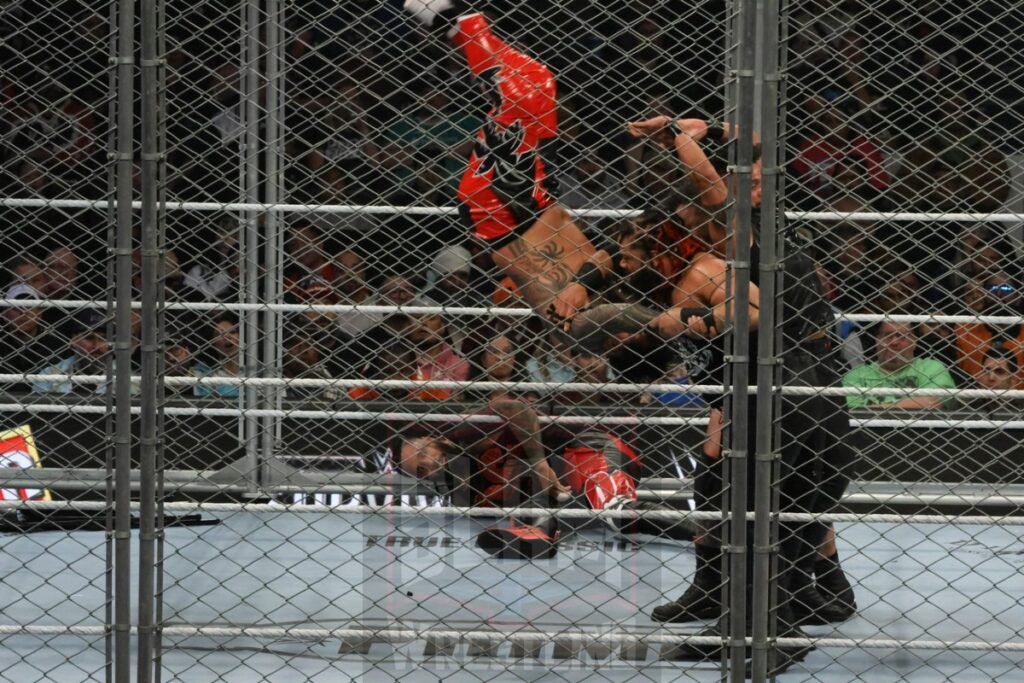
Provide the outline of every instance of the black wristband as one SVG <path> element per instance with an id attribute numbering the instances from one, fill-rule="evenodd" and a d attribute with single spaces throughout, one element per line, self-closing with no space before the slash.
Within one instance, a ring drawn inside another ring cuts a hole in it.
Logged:
<path id="1" fill-rule="evenodd" d="M 602 291 L 605 281 L 605 277 L 601 270 L 596 264 L 591 261 L 586 261 L 580 268 L 576 275 L 575 281 L 582 286 L 592 295 L 596 295 Z"/>
<path id="2" fill-rule="evenodd" d="M 709 331 L 715 329 L 715 322 L 713 310 L 710 308 L 684 308 L 679 311 L 680 321 L 685 325 L 690 317 L 696 316 L 701 318 L 707 327 Z"/>
<path id="3" fill-rule="evenodd" d="M 666 123 L 666 130 L 671 134 L 674 139 L 684 133 L 678 124 L 678 120 L 673 117 L 667 125 Z"/>
<path id="4" fill-rule="evenodd" d="M 722 142 L 725 137 L 725 132 L 723 124 L 710 120 L 707 123 L 707 131 L 705 137 L 718 142 Z"/>

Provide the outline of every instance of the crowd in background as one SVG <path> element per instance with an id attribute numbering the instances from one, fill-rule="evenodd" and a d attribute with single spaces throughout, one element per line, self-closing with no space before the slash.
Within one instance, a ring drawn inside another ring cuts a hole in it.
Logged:
<path id="1" fill-rule="evenodd" d="M 1024 150 L 1015 37 L 1024 33 L 996 3 L 982 2 L 951 15 L 942 3 L 896 3 L 792 2 L 786 96 L 787 206 L 805 210 L 999 213 L 1011 199 L 1011 160 Z M 487 105 L 458 55 L 403 17 L 399 2 L 309 0 L 291 10 L 285 32 L 284 203 L 454 206 L 454 190 Z M 552 3 L 538 16 L 535 2 L 484 2 L 502 33 L 550 66 L 560 82 L 561 201 L 572 208 L 642 208 L 664 201 L 678 179 L 677 161 L 654 146 L 625 137 L 623 122 L 658 114 L 721 118 L 725 3 Z M 108 196 L 108 23 L 81 3 L 27 1 L 0 9 L 0 197 L 101 199 Z M 607 382 L 618 379 L 604 362 L 577 354 L 533 318 L 308 312 L 281 315 L 282 365 L 286 377 Z M 453 215 L 284 213 L 282 303 L 522 307 L 512 283 L 497 276 L 488 256 Z M 792 222 L 791 226 L 818 260 L 825 289 L 838 312 L 1022 315 L 1019 250 L 1006 224 L 914 221 Z M 168 200 L 236 202 L 244 132 L 237 2 L 212 0 L 187 8 L 168 8 L 166 98 Z M 1024 326 L 977 322 L 954 325 L 923 324 L 839 325 L 850 386 L 1008 389 L 1023 386 Z M 4 299 L 103 299 L 108 281 L 107 217 L 103 210 L 0 208 Z M 97 311 L 53 308 L 3 308 L 0 317 L 0 373 L 102 374 L 111 352 L 106 319 Z M 169 301 L 236 302 L 242 294 L 241 223 L 238 214 L 171 211 L 168 215 L 164 295 Z M 165 365 L 168 375 L 243 375 L 240 321 L 234 314 L 167 313 Z M 320 390 L 289 390 L 293 396 L 434 401 L 468 397 L 449 390 Z M 938 408 L 948 401 L 851 396 L 854 407 Z M 615 220 L 584 220 L 592 241 L 615 252 Z M 14 389 L 50 393 L 106 389 L 58 381 L 25 381 Z M 181 387 L 194 396 L 235 397 L 238 384 Z M 672 405 L 700 400 L 681 390 L 645 399 Z M 682 366 L 661 379 L 686 385 Z M 136 248 L 133 258 L 138 289 L 142 252 Z M 265 82 L 255 97 L 265 104 Z"/>

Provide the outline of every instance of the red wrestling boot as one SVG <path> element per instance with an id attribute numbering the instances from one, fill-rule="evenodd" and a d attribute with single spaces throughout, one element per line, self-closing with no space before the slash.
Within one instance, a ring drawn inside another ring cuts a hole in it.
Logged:
<path id="1" fill-rule="evenodd" d="M 579 440 L 583 445 L 566 447 L 563 454 L 566 465 L 566 477 L 568 485 L 575 495 L 583 495 L 592 510 L 613 510 L 634 509 L 637 497 L 635 479 L 622 469 L 627 460 L 634 461 L 636 456 L 626 444 L 609 434 L 588 434 L 581 435 Z M 619 518 L 606 518 L 605 522 L 616 532 L 621 530 L 627 521 Z M 610 451 L 616 462 L 609 463 L 607 455 Z"/>

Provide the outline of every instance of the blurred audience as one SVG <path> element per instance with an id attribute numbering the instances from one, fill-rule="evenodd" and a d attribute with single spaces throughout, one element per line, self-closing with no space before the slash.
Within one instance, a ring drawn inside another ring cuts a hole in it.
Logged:
<path id="1" fill-rule="evenodd" d="M 37 372 L 54 354 L 61 345 L 61 340 L 48 329 L 44 322 L 45 308 L 9 306 L 1 309 L 0 322 L 0 372 L 7 374 L 28 374 Z M 4 298 L 15 301 L 29 299 L 43 299 L 43 295 L 27 284 L 17 284 L 6 291 Z M 14 391 L 24 391 L 30 388 L 29 383 L 19 382 L 7 386 Z"/>
<path id="2" fill-rule="evenodd" d="M 290 229 L 286 246 L 289 258 L 285 270 L 284 287 L 286 295 L 292 302 L 303 302 L 329 304 L 336 302 L 336 293 L 333 284 L 340 278 L 336 264 L 330 257 L 323 237 L 320 232 L 311 226 L 303 224 L 297 224 Z"/>
<path id="3" fill-rule="evenodd" d="M 625 195 L 622 180 L 613 173 L 609 165 L 601 155 L 603 150 L 594 141 L 583 148 L 571 173 L 561 178 L 560 191 L 560 202 L 565 206 L 572 209 L 629 209 L 629 201 Z M 584 215 L 578 219 L 578 223 L 585 229 L 599 230 L 614 223 L 616 219 L 588 217 Z"/>
<path id="4" fill-rule="evenodd" d="M 325 357 L 324 349 L 318 341 L 318 328 L 314 325 L 306 324 L 290 331 L 284 340 L 283 377 L 293 379 L 330 379 L 327 357 Z M 299 387 L 290 384 L 285 390 L 288 398 L 313 398 L 318 397 L 333 398 L 337 392 L 329 387 L 321 386 Z"/>
<path id="5" fill-rule="evenodd" d="M 790 166 L 797 177 L 799 188 L 816 195 L 817 201 L 848 197 L 869 203 L 889 187 L 891 180 L 884 166 L 882 152 L 877 142 L 853 128 L 847 116 L 833 106 L 826 104 L 808 128 L 809 134 L 804 137 Z"/>
<path id="6" fill-rule="evenodd" d="M 921 314 L 926 308 L 926 302 L 923 296 L 921 279 L 916 272 L 913 265 L 903 259 L 896 257 L 883 266 L 881 286 L 876 295 L 867 307 L 868 312 L 875 313 L 890 313 Z"/>
<path id="7" fill-rule="evenodd" d="M 385 277 L 379 288 L 378 296 L 380 305 L 407 306 L 420 305 L 418 290 L 412 281 L 404 275 L 395 274 Z"/>
<path id="8" fill-rule="evenodd" d="M 831 295 L 833 305 L 842 312 L 853 313 L 864 311 L 884 284 L 878 268 L 879 261 L 884 259 L 882 248 L 871 238 L 869 230 L 856 223 L 841 222 L 830 226 L 823 226 L 815 245 L 823 260 L 822 267 L 827 277 L 827 290 Z"/>
<path id="9" fill-rule="evenodd" d="M 470 363 L 458 354 L 449 342 L 448 327 L 444 318 L 439 315 L 428 315 L 417 318 L 406 335 L 415 352 L 416 358 L 414 380 L 450 381 L 466 381 L 470 373 Z M 423 400 L 445 400 L 458 396 L 458 390 L 450 389 L 427 388 L 414 391 L 412 398 Z"/>
<path id="10" fill-rule="evenodd" d="M 354 249 L 346 249 L 336 255 L 333 262 L 334 279 L 330 287 L 334 295 L 330 303 L 357 305 L 374 305 L 378 303 L 369 285 L 363 258 Z M 335 325 L 343 341 L 353 339 L 363 334 L 371 327 L 381 320 L 382 315 L 358 310 L 338 311 L 335 317 Z M 328 303 L 327 298 L 321 298 L 319 303 Z"/>
<path id="11" fill-rule="evenodd" d="M 1024 325 L 1017 321 L 1006 323 L 984 322 L 960 324 L 955 327 L 958 363 L 963 372 L 976 379 L 981 372 L 983 359 L 990 348 L 996 347 L 1015 354 L 1019 363 L 1024 362 Z M 1005 273 L 999 272 L 986 277 L 982 286 L 980 312 L 984 315 L 1018 317 L 1022 315 L 1022 297 L 1019 284 Z"/>
<path id="12" fill-rule="evenodd" d="M 52 354 L 60 359 L 52 364 L 37 370 L 35 374 L 48 375 L 107 375 L 106 365 L 111 346 L 106 337 L 106 320 L 97 310 L 84 309 L 75 314 L 73 324 L 69 329 L 71 336 L 66 349 L 66 355 Z M 39 393 L 68 395 L 72 393 L 105 394 L 109 386 L 105 381 L 98 384 L 77 384 L 65 379 L 38 380 L 31 383 L 32 392 Z M 133 382 L 133 393 L 137 392 L 138 386 Z"/>
<path id="13" fill-rule="evenodd" d="M 239 279 L 241 260 L 238 241 L 239 225 L 237 219 L 227 215 L 216 224 L 216 234 L 212 243 L 184 275 L 183 288 L 183 298 L 192 301 L 235 301 L 239 293 L 240 283 Z"/>
<path id="14" fill-rule="evenodd" d="M 534 347 L 533 353 L 525 360 L 525 370 L 528 381 L 555 384 L 562 384 L 576 381 L 576 366 L 573 359 L 572 346 L 571 342 L 561 331 L 551 330 Z M 537 392 L 540 396 L 545 396 L 559 392 L 557 385 Z"/>
<path id="15" fill-rule="evenodd" d="M 1022 147 L 1011 51 L 1004 47 L 1008 18 L 989 14 L 968 37 L 952 38 L 943 8 L 841 2 L 828 13 L 794 10 L 788 47 L 789 78 L 787 200 L 809 210 L 991 212 L 1012 210 L 1011 161 Z M 462 60 L 436 54 L 436 45 L 411 29 L 394 3 L 323 4 L 317 0 L 284 29 L 289 58 L 283 145 L 284 203 L 450 205 L 488 102 L 470 86 Z M 709 7 L 702 17 L 627 2 L 594 8 L 554 3 L 549 10 L 570 37 L 553 48 L 523 6 L 497 12 L 502 31 L 553 66 L 560 85 L 561 201 L 571 208 L 614 209 L 659 204 L 679 188 L 678 159 L 652 144 L 622 138 L 621 121 L 661 113 L 721 118 L 722 103 L 706 93 L 719 87 L 724 6 Z M 72 23 L 39 21 L 17 6 L 0 23 L 0 89 L 6 104 L 0 119 L 0 184 L 10 197 L 99 198 L 105 194 L 106 89 L 95 68 L 105 63 L 105 21 L 94 13 Z M 520 318 L 381 315 L 361 311 L 305 311 L 283 316 L 285 376 L 420 379 L 512 378 L 550 382 L 632 380 L 597 358 L 574 357 L 564 339 Z M 464 307 L 521 306 L 512 281 L 497 282 L 487 253 L 465 241 L 465 231 L 453 214 L 306 213 L 287 223 L 283 289 L 287 303 Z M 1024 313 L 1017 244 L 999 222 L 901 221 L 804 223 L 819 257 L 822 281 L 838 313 L 974 313 L 1014 318 Z M 230 11 L 182 7 L 168 13 L 168 197 L 174 200 L 232 202 L 266 196 L 266 161 L 261 157 L 257 185 L 247 191 L 238 171 L 247 151 L 243 72 L 228 51 L 237 27 Z M 960 385 L 1003 386 L 1024 360 L 1024 325 L 987 322 L 956 325 L 882 323 L 871 363 L 865 363 L 864 331 L 848 321 L 836 324 L 848 381 L 874 386 L 952 386 L 949 371 Z M 10 256 L 1 285 L 8 299 L 96 299 L 107 286 L 101 211 L 5 209 L 0 214 L 0 249 Z M 110 351 L 98 313 L 46 307 L 4 307 L 0 316 L 0 373 L 103 371 Z M 169 213 L 163 295 L 169 300 L 233 303 L 241 294 L 238 214 Z M 209 320 L 191 312 L 179 316 L 164 355 L 168 375 L 240 375 L 238 322 L 228 314 Z M 659 291 L 637 223 L 619 233 L 620 298 L 649 303 Z M 885 397 L 865 399 L 862 405 L 932 409 L 942 402 Z M 196 396 L 238 396 L 238 385 L 195 386 Z M 455 392 L 401 390 L 388 398 L 447 399 Z M 35 384 L 35 391 L 105 390 L 56 381 Z M 654 399 L 675 405 L 693 398 L 683 387 Z M 599 242 L 612 221 L 582 220 Z M 139 355 L 139 313 L 133 314 L 133 364 Z M 268 94 L 261 81 L 253 104 L 264 113 Z M 262 241 L 254 251 L 261 279 L 267 251 Z M 965 8 L 961 20 L 974 21 L 988 10 Z M 142 255 L 135 243 L 133 257 L 137 290 Z M 686 383 L 682 366 L 661 381 Z M 263 217 L 256 226 L 261 240 L 270 236 Z M 250 122 L 264 136 L 267 115 Z"/>
<path id="16" fill-rule="evenodd" d="M 210 323 L 208 337 L 206 341 L 209 345 L 204 359 L 197 362 L 195 366 L 195 374 L 199 377 L 223 376 L 230 377 L 241 377 L 240 338 L 237 318 L 230 314 L 221 314 Z M 217 383 L 195 384 L 194 393 L 196 397 L 234 398 L 239 396 L 240 384 L 226 383 Z"/>

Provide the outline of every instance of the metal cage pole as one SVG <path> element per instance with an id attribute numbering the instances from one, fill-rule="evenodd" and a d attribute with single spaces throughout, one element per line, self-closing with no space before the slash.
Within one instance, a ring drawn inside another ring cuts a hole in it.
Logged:
<path id="1" fill-rule="evenodd" d="M 115 428 L 114 438 L 115 460 L 115 498 L 114 655 L 114 680 L 118 683 L 128 683 L 131 678 L 131 503 L 130 480 L 132 447 L 131 372 L 132 229 L 134 88 L 134 35 L 135 3 L 131 0 L 120 0 L 118 19 L 118 48 L 117 167 L 116 272 L 114 388 Z"/>
<path id="2" fill-rule="evenodd" d="M 160 64 L 157 54 L 156 0 L 142 0 L 140 6 L 141 18 L 141 171 L 142 175 L 141 196 L 142 206 L 141 221 L 141 317 L 140 450 L 138 604 L 138 637 L 137 678 L 140 683 L 152 683 L 154 662 L 155 600 L 154 586 L 156 558 L 155 551 L 157 416 L 158 356 L 162 351 L 158 332 L 161 316 L 157 290 L 162 253 L 159 248 L 157 217 L 157 187 L 160 161 L 158 134 L 158 83 Z"/>
<path id="3" fill-rule="evenodd" d="M 723 489 L 719 504 L 723 515 L 717 527 L 721 553 L 719 561 L 723 579 L 720 591 L 720 599 L 723 606 L 723 616 L 720 624 L 723 641 L 727 638 L 726 630 L 729 626 L 732 614 L 725 606 L 730 605 L 733 586 L 732 559 L 728 552 L 729 522 L 725 515 L 727 500 L 730 494 L 734 464 L 729 456 L 733 436 L 734 412 L 731 398 L 735 379 L 734 367 L 725 361 L 723 371 L 723 391 L 721 404 L 722 426 L 721 480 Z M 723 120 L 735 124 L 737 96 L 735 79 L 736 57 L 735 41 L 737 36 L 735 0 L 729 0 L 726 5 L 725 26 L 722 49 L 724 57 L 723 98 Z M 731 261 L 734 257 L 735 202 L 729 200 L 727 208 L 726 258 Z M 725 349 L 731 348 L 735 331 L 734 307 L 726 306 L 725 333 L 722 342 Z M 721 680 L 727 680 L 730 657 L 729 650 L 723 648 L 721 659 Z M 733 278 L 727 276 L 725 284 L 726 301 L 733 301 L 735 289 Z M 735 154 L 735 145 L 729 144 L 728 156 L 731 162 Z M 729 355 L 725 353 L 723 360 Z"/>
<path id="4" fill-rule="evenodd" d="M 105 655 L 104 681 L 113 681 L 114 674 L 113 665 L 115 655 L 114 628 L 114 589 L 116 527 L 114 511 L 115 483 L 115 433 L 113 392 L 107 391 L 104 397 L 105 418 L 104 422 L 106 447 L 105 452 L 105 577 L 104 641 Z M 116 158 L 119 147 L 118 129 L 111 124 L 107 136 L 107 160 L 116 162 L 107 166 L 107 182 L 108 196 L 117 192 L 120 168 Z M 115 304 L 116 263 L 114 259 L 108 258 L 106 262 L 106 308 L 107 322 L 105 338 L 111 340 L 113 333 L 112 320 Z M 119 3 L 111 1 L 108 10 L 108 58 L 110 67 L 117 66 L 119 30 Z M 118 102 L 119 68 L 110 68 L 108 74 L 108 100 L 107 115 L 110 122 L 117 122 Z M 107 223 L 107 246 L 109 255 L 115 253 L 117 242 L 117 222 L 116 203 L 111 201 L 106 205 Z M 113 361 L 110 353 L 104 363 L 108 387 L 113 374 Z"/>
<path id="5" fill-rule="evenodd" d="M 729 652 L 731 680 L 741 683 L 745 680 L 748 581 L 747 570 L 748 538 L 746 516 L 747 512 L 749 407 L 748 396 L 750 315 L 749 310 L 750 256 L 752 231 L 751 172 L 753 154 L 755 41 L 756 37 L 756 4 L 750 0 L 738 0 L 736 17 L 737 37 L 736 43 L 735 86 L 736 103 L 735 122 L 737 134 L 729 156 L 733 161 L 731 189 L 735 219 L 735 241 L 729 279 L 734 281 L 733 304 L 735 311 L 730 365 L 733 375 L 732 413 L 728 456 L 730 460 L 730 506 L 731 510 L 729 554 L 730 571 L 729 612 Z"/>
<path id="6" fill-rule="evenodd" d="M 165 358 L 162 352 L 156 357 L 156 389 L 158 402 L 156 415 L 155 470 L 156 499 L 155 522 L 155 600 L 153 654 L 153 683 L 160 683 L 162 666 L 162 638 L 165 542 L 164 527 L 165 427 L 164 401 L 165 389 L 163 378 L 165 371 Z M 164 257 L 161 261 L 161 284 L 166 276 L 167 269 L 166 248 L 166 214 L 167 174 L 166 153 L 167 147 L 166 114 L 166 6 L 164 0 L 156 0 L 156 40 L 158 59 L 156 104 L 158 117 L 156 128 L 159 160 L 157 164 L 157 191 L 156 224 L 158 248 Z M 166 317 L 160 314 L 157 325 L 158 343 L 162 347 L 165 339 Z M 166 287 L 160 286 L 158 290 L 158 303 L 161 313 L 166 309 Z"/>
<path id="7" fill-rule="evenodd" d="M 781 307 L 779 280 L 781 269 L 778 245 L 776 187 L 776 179 L 779 172 L 777 124 L 778 46 L 778 0 L 763 0 L 759 5 L 760 30 L 759 63 L 755 70 L 760 92 L 760 106 L 762 161 L 762 198 L 759 239 L 760 252 L 759 273 L 759 328 L 757 356 L 757 394 L 753 556 L 752 655 L 751 672 L 754 683 L 766 681 L 770 658 L 769 639 L 775 635 L 775 622 L 769 618 L 772 607 L 773 585 L 772 560 L 777 558 L 777 547 L 772 538 L 773 486 L 779 446 L 775 433 L 777 394 L 773 389 L 780 378 L 777 339 L 783 320 L 776 315 Z"/>
<path id="8" fill-rule="evenodd" d="M 260 0 L 249 0 L 243 7 L 243 30 L 242 115 L 244 130 L 244 142 L 242 149 L 244 195 L 248 203 L 260 202 L 259 181 L 259 154 L 261 142 L 259 132 L 259 22 Z M 259 300 L 260 267 L 259 260 L 259 211 L 246 211 L 244 238 L 244 258 L 242 270 L 242 293 L 246 300 L 252 302 Z M 259 311 L 247 311 L 239 330 L 242 348 L 242 376 L 246 378 L 259 377 L 261 373 L 260 346 L 256 343 L 260 333 Z M 253 496 L 258 492 L 261 466 L 260 442 L 261 418 L 245 415 L 243 429 L 245 452 L 245 465 L 243 470 Z M 260 390 L 255 386 L 245 383 L 238 394 L 244 408 L 257 408 L 260 400 Z"/>
<path id="9" fill-rule="evenodd" d="M 284 5 L 277 0 L 267 0 L 266 113 L 265 145 L 266 193 L 264 201 L 273 205 L 281 200 L 283 164 L 284 89 L 283 44 L 281 33 L 283 25 Z M 266 278 L 264 282 L 264 303 L 281 303 L 283 224 L 279 212 L 270 212 L 265 215 Z M 265 312 L 265 325 L 262 348 L 264 376 L 281 377 L 283 333 L 283 317 L 272 309 Z M 261 438 L 262 461 L 265 470 L 274 456 L 281 430 L 280 417 L 266 416 L 263 420 Z M 270 410 L 280 410 L 284 391 L 280 388 L 269 388 L 263 392 L 262 408 Z M 269 472 L 264 471 L 260 481 L 266 482 L 271 478 Z"/>

